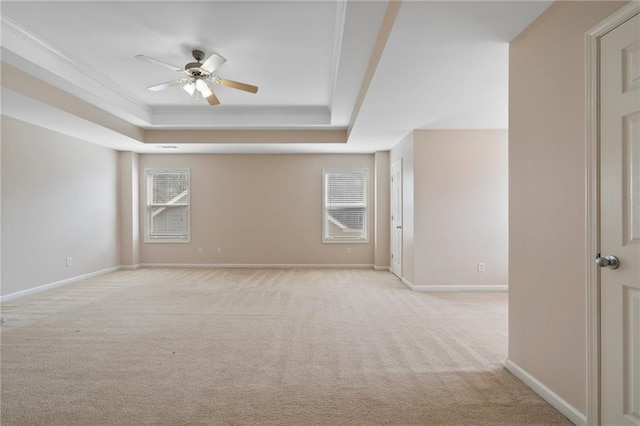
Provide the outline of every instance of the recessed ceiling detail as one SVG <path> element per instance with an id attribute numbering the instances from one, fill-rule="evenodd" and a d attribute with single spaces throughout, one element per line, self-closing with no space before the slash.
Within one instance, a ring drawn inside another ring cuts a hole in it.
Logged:
<path id="1" fill-rule="evenodd" d="M 3 1 L 1 50 L 3 66 L 2 91 L 3 113 L 106 146 L 139 152 L 159 152 L 153 143 L 177 145 L 181 152 L 372 152 L 391 148 L 408 132 L 417 128 L 493 128 L 506 126 L 508 42 L 552 3 L 543 1 L 491 2 L 371 1 L 353 0 L 301 1 L 171 1 L 111 2 L 53 1 Z M 176 66 L 174 80 L 169 69 L 136 59 L 137 54 Z M 186 95 L 184 89 L 205 97 L 208 102 Z M 385 43 L 376 45 L 376 40 L 384 33 Z M 249 93 L 259 86 L 259 94 Z"/>

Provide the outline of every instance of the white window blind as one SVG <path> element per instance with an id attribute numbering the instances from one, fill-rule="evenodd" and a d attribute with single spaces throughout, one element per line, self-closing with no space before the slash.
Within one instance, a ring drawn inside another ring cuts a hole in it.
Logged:
<path id="1" fill-rule="evenodd" d="M 145 169 L 146 181 L 146 193 L 145 242 L 189 242 L 190 238 L 190 176 L 189 169 Z"/>
<path id="2" fill-rule="evenodd" d="M 323 169 L 324 198 L 323 207 L 323 242 L 368 242 L 367 227 L 368 206 L 367 202 L 368 190 L 368 168 L 350 168 L 346 169 Z"/>

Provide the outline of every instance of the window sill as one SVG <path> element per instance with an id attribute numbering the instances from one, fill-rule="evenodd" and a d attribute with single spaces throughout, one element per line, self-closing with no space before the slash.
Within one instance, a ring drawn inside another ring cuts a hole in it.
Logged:
<path id="1" fill-rule="evenodd" d="M 368 240 L 323 240 L 322 243 L 325 244 L 368 244 L 370 240 L 366 239 Z"/>
<path id="2" fill-rule="evenodd" d="M 157 243 L 179 243 L 177 244 L 184 243 L 191 243 L 190 238 L 186 239 L 150 239 L 144 238 L 144 243 L 156 244 Z"/>

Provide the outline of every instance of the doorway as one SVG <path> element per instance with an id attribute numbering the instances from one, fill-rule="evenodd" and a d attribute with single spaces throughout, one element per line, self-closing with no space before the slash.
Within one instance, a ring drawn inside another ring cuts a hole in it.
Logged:
<path id="1" fill-rule="evenodd" d="M 402 159 L 392 165 L 391 170 L 391 258 L 391 272 L 402 279 Z"/>
<path id="2" fill-rule="evenodd" d="M 587 181 L 588 206 L 587 219 L 588 349 L 588 417 L 590 424 L 640 425 L 640 320 L 640 203 L 638 199 L 640 176 L 640 4 L 635 2 L 621 10 L 587 33 L 587 102 L 589 109 L 587 119 L 588 160 Z"/>

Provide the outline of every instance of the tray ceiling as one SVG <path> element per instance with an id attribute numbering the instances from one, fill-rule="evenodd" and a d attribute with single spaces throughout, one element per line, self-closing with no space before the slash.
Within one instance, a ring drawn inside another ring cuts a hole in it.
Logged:
<path id="1" fill-rule="evenodd" d="M 394 2 L 389 9 L 386 1 L 262 1 L 109 1 L 3 1 L 0 13 L 2 18 L 3 106 L 3 113 L 52 128 L 69 133 L 81 128 L 73 136 L 90 139 L 108 146 L 140 152 L 157 152 L 156 143 L 144 143 L 144 132 L 170 132 L 162 137 L 179 145 L 180 152 L 370 152 L 390 148 L 414 128 L 507 128 L 508 42 L 546 8 L 550 2 L 531 1 L 509 2 L 439 2 L 417 1 Z M 228 59 L 214 75 L 260 86 L 257 95 L 222 87 L 213 88 L 222 105 L 214 107 L 196 101 L 177 86 L 155 93 L 145 87 L 179 78 L 178 73 L 134 59 L 139 53 L 181 66 L 192 61 L 192 49 L 215 52 Z M 77 100 L 107 114 L 95 120 L 79 106 L 74 110 L 69 105 Z M 133 133 L 118 130 L 129 125 L 139 129 L 142 141 Z M 253 131 L 257 139 L 235 137 L 241 131 Z M 279 144 L 277 132 L 295 132 L 296 137 L 284 137 Z M 261 138 L 255 130 L 269 130 L 270 138 Z M 318 144 L 322 130 L 329 136 Z M 226 143 L 219 138 L 233 134 Z"/>

